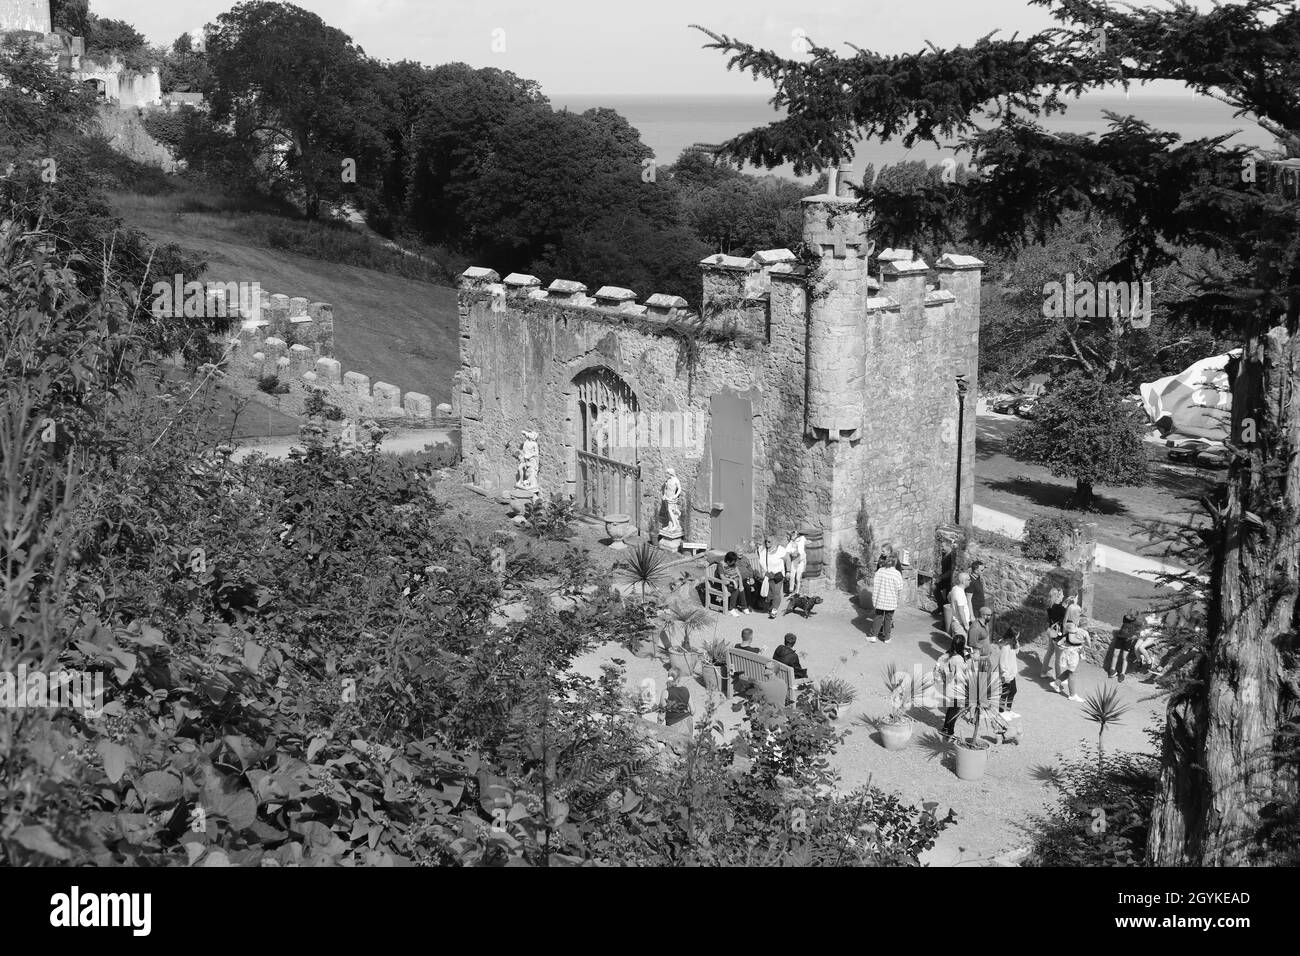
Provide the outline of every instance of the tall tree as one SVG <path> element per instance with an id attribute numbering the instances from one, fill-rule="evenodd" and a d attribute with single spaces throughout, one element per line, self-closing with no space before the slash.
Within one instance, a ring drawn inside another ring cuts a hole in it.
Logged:
<path id="1" fill-rule="evenodd" d="M 1021 425 L 1010 437 L 1007 450 L 1016 458 L 1046 466 L 1053 475 L 1076 481 L 1076 506 L 1083 509 L 1091 508 L 1095 484 L 1128 485 L 1140 484 L 1146 476 L 1146 459 L 1142 437 L 1146 424 L 1145 415 L 1137 407 L 1124 403 L 1124 393 L 1112 384 L 1077 372 L 1053 383 L 1047 395 L 1036 404 L 1034 419 Z"/>
<path id="2" fill-rule="evenodd" d="M 1096 210 L 1113 216 L 1124 233 L 1110 277 L 1116 281 L 1140 279 L 1170 257 L 1172 243 L 1232 252 L 1247 266 L 1204 286 L 1189 300 L 1169 304 L 1173 313 L 1234 332 L 1244 350 L 1231 368 L 1233 461 L 1213 515 L 1205 652 L 1193 683 L 1170 700 L 1161 797 L 1153 821 L 1148 853 L 1157 864 L 1226 865 L 1246 860 L 1263 805 L 1279 791 L 1295 802 L 1297 769 L 1278 755 L 1278 731 L 1297 702 L 1282 677 L 1284 656 L 1295 650 L 1300 623 L 1300 242 L 1296 241 L 1299 206 L 1242 174 L 1251 158 L 1220 138 L 1188 142 L 1133 119 L 1115 116 L 1102 137 L 1052 135 L 1035 120 L 1064 108 L 1063 96 L 1135 81 L 1173 80 L 1226 102 L 1278 137 L 1290 153 L 1300 146 L 1300 11 L 1281 0 L 1248 0 L 1203 12 L 1179 0 L 1166 9 L 1114 8 L 1099 0 L 1033 0 L 1063 25 L 1022 38 L 983 37 L 971 45 L 887 57 L 861 48 L 848 58 L 816 45 L 807 59 L 794 60 L 715 33 L 710 46 L 731 55 L 729 63 L 775 84 L 774 103 L 788 118 L 736 137 L 725 146 L 735 157 L 769 166 L 793 161 L 797 172 L 842 162 L 861 136 L 938 142 L 960 134 L 988 176 L 958 185 L 966 228 L 981 241 L 1013 248 L 1031 234 L 1041 237 L 1067 212 Z M 943 195 L 925 194 L 910 199 L 918 231 L 944 232 L 953 209 Z M 872 188 L 865 198 L 887 206 L 888 191 Z M 977 119 L 997 124 L 977 133 Z"/>
<path id="3" fill-rule="evenodd" d="M 269 179 L 299 194 L 308 217 L 318 216 L 322 201 L 341 200 L 355 191 L 355 185 L 380 177 L 385 159 L 384 139 L 368 119 L 375 111 L 372 80 L 377 69 L 345 33 L 327 25 L 320 17 L 294 5 L 259 1 L 240 4 L 221 16 L 207 33 L 207 57 L 212 76 L 208 98 L 215 123 L 232 122 L 238 138 L 263 160 Z"/>

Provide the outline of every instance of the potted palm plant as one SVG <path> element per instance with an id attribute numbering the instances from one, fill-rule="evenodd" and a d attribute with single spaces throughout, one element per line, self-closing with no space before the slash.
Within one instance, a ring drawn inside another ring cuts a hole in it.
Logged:
<path id="1" fill-rule="evenodd" d="M 687 650 L 691 650 L 691 636 L 697 633 L 715 622 L 715 618 L 702 607 L 697 604 L 676 600 L 667 604 L 660 613 L 661 618 L 666 621 L 671 629 L 677 631 L 680 635 L 682 646 Z"/>
<path id="2" fill-rule="evenodd" d="M 958 777 L 965 780 L 979 780 L 985 773 L 990 743 L 980 737 L 982 722 L 993 708 L 997 708 L 1000 691 L 996 669 L 992 670 L 978 664 L 973 664 L 969 673 L 966 703 L 960 717 L 970 721 L 972 728 L 969 737 L 955 737 L 956 771 Z"/>
<path id="3" fill-rule="evenodd" d="M 705 642 L 703 652 L 707 662 L 700 666 L 713 668 L 717 675 L 719 688 L 724 695 L 728 695 L 728 667 L 727 654 L 729 646 L 726 640 L 719 638 L 715 638 Z"/>
<path id="4" fill-rule="evenodd" d="M 900 750 L 905 748 L 913 733 L 914 723 L 908 712 L 933 684 L 932 674 L 909 673 L 900 669 L 891 661 L 884 670 L 884 682 L 890 705 L 890 714 L 876 722 L 886 750 Z"/>
<path id="5" fill-rule="evenodd" d="M 828 676 L 820 681 L 817 686 L 818 698 L 822 706 L 834 721 L 841 722 L 846 721 L 849 717 L 852 704 L 856 701 L 858 694 L 857 689 L 847 681 L 839 677 Z"/>

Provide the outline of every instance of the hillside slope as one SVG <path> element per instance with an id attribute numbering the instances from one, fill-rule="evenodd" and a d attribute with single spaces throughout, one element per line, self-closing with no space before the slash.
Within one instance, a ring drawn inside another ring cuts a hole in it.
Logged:
<path id="1" fill-rule="evenodd" d="M 115 207 L 126 223 L 147 233 L 161 243 L 174 242 L 208 261 L 207 280 L 261 283 L 262 290 L 328 302 L 334 306 L 336 351 L 345 371 L 357 371 L 402 388 L 429 394 L 435 404 L 450 400 L 454 374 L 458 366 L 458 322 L 455 290 L 351 265 L 323 261 L 250 243 L 239 231 L 237 214 L 170 211 L 148 197 L 114 194 Z"/>

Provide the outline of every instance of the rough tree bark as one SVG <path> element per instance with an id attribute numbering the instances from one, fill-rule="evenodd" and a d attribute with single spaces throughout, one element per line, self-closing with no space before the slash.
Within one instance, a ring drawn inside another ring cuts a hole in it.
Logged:
<path id="1" fill-rule="evenodd" d="M 1205 683 L 1170 703 L 1161 794 L 1155 805 L 1148 849 L 1149 861 L 1159 865 L 1239 865 L 1246 861 L 1260 806 L 1273 798 L 1296 799 L 1295 768 L 1280 764 L 1274 753 L 1275 736 L 1293 694 L 1282 679 L 1284 651 L 1295 647 L 1300 611 L 1300 335 L 1295 314 L 1281 324 L 1253 331 L 1234 370 L 1232 435 L 1241 451 L 1229 470 L 1226 508 L 1216 530 L 1220 536 L 1210 578 L 1208 652 L 1196 675 Z M 1245 419 L 1255 417 L 1256 442 L 1244 443 Z"/>

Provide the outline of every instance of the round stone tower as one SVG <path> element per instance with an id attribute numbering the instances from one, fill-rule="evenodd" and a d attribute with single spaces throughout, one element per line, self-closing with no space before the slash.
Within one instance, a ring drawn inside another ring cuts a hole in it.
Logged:
<path id="1" fill-rule="evenodd" d="M 833 171 L 827 194 L 803 198 L 805 245 L 821 258 L 815 281 L 810 284 L 808 314 L 806 430 L 810 437 L 834 441 L 859 439 L 864 424 L 865 412 L 864 386 L 867 340 L 865 323 L 868 292 L 867 260 L 872 250 L 866 236 L 870 220 L 857 211 L 842 170 Z"/>

